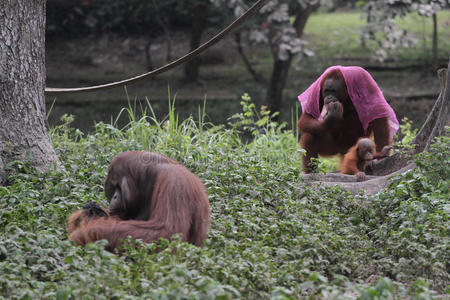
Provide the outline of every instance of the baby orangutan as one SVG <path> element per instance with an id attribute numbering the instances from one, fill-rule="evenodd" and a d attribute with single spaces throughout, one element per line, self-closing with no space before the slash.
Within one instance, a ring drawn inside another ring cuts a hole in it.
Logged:
<path id="1" fill-rule="evenodd" d="M 381 154 L 375 155 L 375 143 L 371 139 L 367 138 L 360 138 L 354 146 L 350 148 L 343 158 L 341 165 L 341 173 L 346 174 L 352 175 L 356 174 L 357 181 L 363 181 L 367 178 L 365 172 L 367 167 L 371 165 L 373 159 L 387 157 L 391 148 L 390 146 L 386 146 L 382 149 Z"/>
<path id="2" fill-rule="evenodd" d="M 105 217 L 110 217 L 110 216 L 106 209 L 101 208 L 97 203 L 93 202 L 89 202 L 84 205 L 82 210 L 77 211 L 70 216 L 68 224 L 68 230 L 69 234 L 82 227 L 86 226 L 86 224 L 95 219 Z"/>
<path id="3" fill-rule="evenodd" d="M 370 74 L 362 68 L 357 66 L 334 66 L 329 68 L 313 83 L 302 93 L 298 97 L 302 107 L 302 112 L 298 124 L 298 129 L 301 134 L 299 143 L 306 153 L 302 157 L 304 173 L 316 172 L 314 165 L 310 163 L 312 158 L 318 158 L 319 156 L 344 155 L 356 144 L 359 138 L 373 136 L 376 150 L 373 155 L 380 155 L 384 147 L 390 145 L 393 137 L 398 129 L 398 123 L 395 113 L 385 99 L 381 90 Z"/>

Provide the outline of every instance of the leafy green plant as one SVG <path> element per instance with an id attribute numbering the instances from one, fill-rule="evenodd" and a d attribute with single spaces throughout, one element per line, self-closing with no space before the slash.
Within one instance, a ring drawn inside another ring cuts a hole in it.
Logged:
<path id="1" fill-rule="evenodd" d="M 113 124 L 97 123 L 93 134 L 84 134 L 70 127 L 73 118 L 65 116 L 62 124 L 50 130 L 51 139 L 65 170 L 39 174 L 24 162 L 14 162 L 5 184 L 0 189 L 0 299 L 72 298 L 89 299 L 217 299 L 336 299 L 361 297 L 360 299 L 445 297 L 449 283 L 449 159 L 450 142 L 448 137 L 439 137 L 429 150 L 416 158 L 417 169 L 393 178 L 392 183 L 386 190 L 374 196 L 354 195 L 339 188 L 312 187 L 302 184 L 301 153 L 294 134 L 256 111 L 246 96 L 242 113 L 229 127 L 212 125 L 189 118 L 179 121 L 171 111 L 173 123 L 167 127 L 151 115 L 150 102 L 146 110 L 151 116 L 138 117 L 132 104 L 124 111 L 131 121 L 122 129 Z M 158 246 L 128 239 L 118 255 L 106 252 L 103 241 L 80 248 L 67 241 L 66 221 L 69 215 L 89 200 L 107 206 L 102 185 L 109 162 L 118 152 L 145 149 L 165 154 L 185 165 L 205 183 L 211 206 L 211 228 L 203 249 L 181 242 L 179 237 L 159 241 L 160 252 L 154 250 Z M 374 284 L 366 284 L 370 278 L 379 278 Z"/>
<path id="2" fill-rule="evenodd" d="M 328 173 L 333 172 L 339 169 L 339 159 L 338 157 L 330 158 L 318 157 L 320 158 L 311 158 L 311 161 L 316 170 L 317 173 Z"/>
<path id="3" fill-rule="evenodd" d="M 417 133 L 417 129 L 412 129 L 412 122 L 410 119 L 409 121 L 407 117 L 404 117 L 401 121 L 400 126 L 399 124 L 400 128 L 398 135 L 396 136 L 400 136 L 399 144 L 403 146 L 406 146 L 410 144 L 416 135 Z"/>
<path id="4" fill-rule="evenodd" d="M 254 136 L 258 135 L 259 133 L 266 132 L 267 130 L 279 127 L 279 129 L 286 127 L 284 123 L 281 128 L 276 122 L 272 122 L 272 119 L 278 115 L 278 112 L 272 113 L 268 110 L 266 106 L 262 106 L 259 114 L 256 110 L 255 104 L 251 101 L 251 97 L 246 93 L 241 96 L 241 102 L 242 112 L 235 114 L 229 118 L 230 121 L 235 120 L 235 122 L 230 122 L 231 127 L 236 130 L 241 130 L 249 132 Z"/>

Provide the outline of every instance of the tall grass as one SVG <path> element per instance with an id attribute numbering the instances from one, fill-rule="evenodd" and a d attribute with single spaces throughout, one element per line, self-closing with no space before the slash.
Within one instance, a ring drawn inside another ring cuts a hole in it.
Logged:
<path id="1" fill-rule="evenodd" d="M 300 152 L 295 135 L 281 124 L 272 123 L 265 109 L 257 110 L 247 95 L 242 100 L 242 111 L 229 120 L 229 124 L 217 126 L 190 118 L 179 121 L 174 109 L 166 120 L 157 120 L 153 117 L 136 115 L 136 106 L 131 105 L 123 111 L 129 115 L 129 124 L 120 129 L 112 124 L 97 123 L 94 134 L 85 135 L 69 126 L 74 117 L 65 117 L 62 124 L 50 130 L 52 142 L 65 169 L 38 174 L 25 162 L 15 162 L 8 166 L 12 171 L 0 193 L 0 299 L 306 299 L 341 299 L 359 296 L 363 299 L 403 298 L 428 299 L 447 293 L 450 280 L 448 269 L 449 254 L 448 223 L 450 155 L 450 139 L 441 137 L 428 154 L 418 158 L 418 169 L 397 177 L 388 189 L 375 196 L 352 195 L 343 189 L 304 185 L 300 169 Z M 94 201 L 107 206 L 102 184 L 109 162 L 117 153 L 130 150 L 151 150 L 174 158 L 194 172 L 205 184 L 211 205 L 212 223 L 204 248 L 200 249 L 176 239 L 161 242 L 162 252 L 155 251 L 156 245 L 129 241 L 118 256 L 104 251 L 104 241 L 81 248 L 68 243 L 66 227 L 67 217 L 86 202 Z M 143 109 L 151 114 L 150 103 Z"/>

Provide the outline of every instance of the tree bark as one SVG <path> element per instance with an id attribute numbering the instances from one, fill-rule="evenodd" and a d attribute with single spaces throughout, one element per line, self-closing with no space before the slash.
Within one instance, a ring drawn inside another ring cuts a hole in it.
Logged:
<path id="1" fill-rule="evenodd" d="M 278 48 L 275 44 L 271 46 L 274 62 L 268 89 L 266 95 L 266 103 L 268 103 L 269 110 L 273 113 L 274 112 L 279 112 L 281 107 L 281 103 L 283 98 L 283 91 L 287 81 L 288 75 L 289 70 L 292 62 L 293 55 L 289 55 L 289 57 L 285 60 L 281 60 L 278 56 Z M 296 31 L 298 37 L 301 38 L 308 19 L 311 14 L 319 7 L 319 4 L 313 4 L 315 5 L 310 5 L 304 9 L 299 9 L 295 17 L 294 23 L 293 25 Z"/>
<path id="2" fill-rule="evenodd" d="M 59 161 L 51 145 L 45 123 L 45 103 L 44 99 L 45 75 L 45 0 L 5 0 L 0 2 L 0 181 L 4 174 L 6 164 L 12 160 L 30 161 L 39 171 L 44 171 Z"/>
<path id="3" fill-rule="evenodd" d="M 268 105 L 270 112 L 280 112 L 281 104 L 283 96 L 283 91 L 287 82 L 288 74 L 292 60 L 292 55 L 289 55 L 289 58 L 285 60 L 282 60 L 276 57 L 274 62 L 269 85 L 266 96 L 266 101 Z"/>
<path id="4" fill-rule="evenodd" d="M 438 64 L 438 41 L 437 22 L 437 16 L 435 12 L 432 17 L 433 25 L 433 31 L 432 50 L 432 61 L 433 67 L 436 67 Z"/>
<path id="5" fill-rule="evenodd" d="M 152 57 L 151 51 L 151 47 L 153 42 L 153 38 L 152 37 L 148 37 L 148 40 L 145 47 L 145 54 L 147 65 L 147 69 L 148 71 L 152 71 L 154 69 Z"/>
<path id="6" fill-rule="evenodd" d="M 164 32 L 166 36 L 167 47 L 166 58 L 166 62 L 170 62 L 172 58 L 172 40 L 169 28 L 168 22 L 166 22 L 161 18 L 160 14 L 156 14 L 155 19 L 156 17 L 156 22 L 160 25 Z M 160 10 L 156 0 L 153 0 L 152 2 L 155 9 L 156 11 Z"/>
<path id="7" fill-rule="evenodd" d="M 241 32 L 237 31 L 234 36 L 236 44 L 236 48 L 238 52 L 238 53 L 241 57 L 247 70 L 256 82 L 257 82 L 266 86 L 267 82 L 260 74 L 258 74 L 252 66 L 252 64 L 246 55 L 241 41 Z"/>
<path id="8" fill-rule="evenodd" d="M 192 19 L 193 21 L 191 29 L 190 52 L 200 46 L 201 38 L 207 24 L 208 8 L 207 3 L 200 3 L 192 9 Z M 187 62 L 184 69 L 185 76 L 185 80 L 189 82 L 193 82 L 198 80 L 199 74 L 199 69 L 201 62 L 199 56 Z"/>

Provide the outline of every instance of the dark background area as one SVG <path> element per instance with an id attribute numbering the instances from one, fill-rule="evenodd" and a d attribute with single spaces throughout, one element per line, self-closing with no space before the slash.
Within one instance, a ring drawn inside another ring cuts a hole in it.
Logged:
<path id="1" fill-rule="evenodd" d="M 46 47 L 47 87 L 79 87 L 107 83 L 138 75 L 165 64 L 189 52 L 196 37 L 192 29 L 199 25 L 194 22 L 202 18 L 201 42 L 206 41 L 230 22 L 233 18 L 208 6 L 203 18 L 198 13 L 204 1 L 150 1 L 135 0 L 129 1 L 80 0 L 76 1 L 50 0 L 47 4 L 47 24 Z M 230 116 L 240 111 L 240 98 L 243 93 L 248 93 L 258 108 L 265 103 L 266 86 L 255 81 L 245 68 L 237 50 L 234 35 L 230 35 L 195 60 L 200 65 L 198 77 L 194 80 L 186 72 L 184 65 L 157 77 L 139 82 L 126 87 L 87 93 L 52 95 L 46 97 L 50 125 L 58 124 L 61 116 L 66 113 L 75 115 L 74 126 L 85 132 L 90 130 L 96 121 L 110 122 L 115 121 L 123 107 L 134 106 L 138 117 L 143 110 L 148 111 L 149 102 L 159 120 L 164 120 L 168 113 L 168 98 L 176 98 L 175 107 L 181 120 L 191 115 L 196 116 L 206 98 L 207 120 L 216 124 L 225 123 Z M 314 44 L 315 34 L 308 34 L 308 26 L 304 37 L 317 54 L 311 57 L 301 57 L 290 70 L 287 85 L 284 91 L 280 117 L 291 128 L 300 112 L 296 96 L 306 88 L 330 65 L 359 65 L 367 68 L 378 83 L 400 120 L 407 116 L 416 128 L 420 126 L 433 104 L 439 91 L 439 85 L 436 75 L 436 67 L 431 67 L 426 61 L 390 59 L 382 63 L 373 61 L 369 53 L 359 56 L 334 55 L 321 51 L 320 44 Z M 263 45 L 245 44 L 245 49 L 261 74 L 268 78 L 272 59 L 267 47 Z M 119 126 L 123 126 L 128 122 L 127 114 L 122 113 L 118 121 Z M 448 50 L 444 50 L 439 62 L 446 66 Z M 355 12 L 354 8 L 343 7 L 340 13 Z M 333 46 L 333 36 L 328 36 L 330 46 Z"/>

